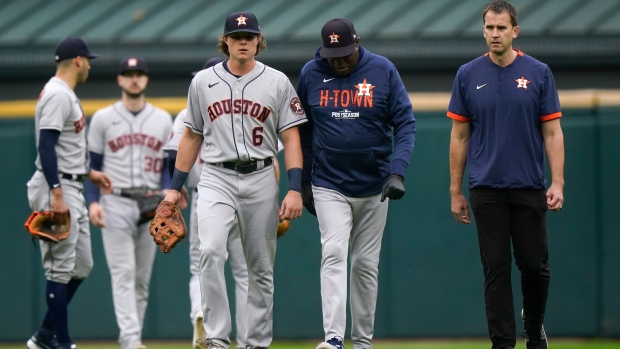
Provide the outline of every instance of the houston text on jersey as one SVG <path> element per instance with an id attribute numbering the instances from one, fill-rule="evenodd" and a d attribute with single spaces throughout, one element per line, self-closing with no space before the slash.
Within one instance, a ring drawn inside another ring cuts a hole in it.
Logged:
<path id="1" fill-rule="evenodd" d="M 222 115 L 227 114 L 240 114 L 247 115 L 264 123 L 272 111 L 268 108 L 263 106 L 259 103 L 244 99 L 223 99 L 208 106 L 207 111 L 212 122 Z"/>

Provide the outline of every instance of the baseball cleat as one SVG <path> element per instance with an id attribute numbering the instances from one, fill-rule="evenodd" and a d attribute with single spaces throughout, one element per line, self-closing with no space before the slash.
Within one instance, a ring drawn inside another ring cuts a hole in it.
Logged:
<path id="1" fill-rule="evenodd" d="M 60 344 L 56 347 L 59 349 L 72 349 L 77 348 L 75 344 L 67 343 L 65 344 Z"/>
<path id="2" fill-rule="evenodd" d="M 548 349 L 548 344 L 547 337 L 543 325 L 541 325 L 540 331 L 525 331 L 522 338 L 525 338 L 525 345 L 526 349 Z M 525 323 L 525 316 L 522 308 L 521 317 Z"/>
<path id="3" fill-rule="evenodd" d="M 212 349 L 227 349 L 225 346 L 215 342 L 213 340 L 206 338 L 201 338 L 201 339 L 196 340 L 194 345 L 198 344 L 203 345 L 199 348 Z M 196 346 L 193 347 L 196 348 Z"/>
<path id="4" fill-rule="evenodd" d="M 344 349 L 343 338 L 338 336 L 318 344 L 316 348 L 317 349 Z"/>
<path id="5" fill-rule="evenodd" d="M 207 349 L 207 344 L 200 341 L 202 339 L 207 337 L 206 333 L 204 329 L 203 318 L 203 313 L 204 312 L 200 311 L 195 314 L 193 324 L 194 329 L 193 334 L 193 349 Z"/>
<path id="6" fill-rule="evenodd" d="M 44 336 L 37 332 L 27 341 L 27 348 L 32 349 L 57 349 L 59 345 L 54 335 L 50 337 Z"/>

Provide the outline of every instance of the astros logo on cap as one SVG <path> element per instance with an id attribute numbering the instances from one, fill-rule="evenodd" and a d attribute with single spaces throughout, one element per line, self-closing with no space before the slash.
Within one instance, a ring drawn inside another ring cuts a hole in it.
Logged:
<path id="1" fill-rule="evenodd" d="M 243 25 L 247 25 L 246 20 L 249 18 L 242 16 L 244 15 L 240 15 L 236 20 L 238 21 L 238 26 Z"/>
<path id="2" fill-rule="evenodd" d="M 127 65 L 130 67 L 134 67 L 137 66 L 137 59 L 135 58 L 132 58 L 128 59 Z"/>
<path id="3" fill-rule="evenodd" d="M 338 39 L 340 36 L 335 34 L 335 32 L 331 32 L 333 33 L 329 36 L 331 40 L 330 43 L 330 44 L 333 43 L 339 43 Z"/>

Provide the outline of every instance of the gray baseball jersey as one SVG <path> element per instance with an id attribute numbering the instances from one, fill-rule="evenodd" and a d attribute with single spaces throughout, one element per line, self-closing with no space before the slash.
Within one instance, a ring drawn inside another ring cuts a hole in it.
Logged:
<path id="1" fill-rule="evenodd" d="M 35 114 L 35 134 L 37 146 L 39 141 L 39 130 L 44 129 L 58 130 L 60 134 L 56 149 L 59 172 L 70 174 L 88 174 L 88 154 L 86 144 L 86 120 L 79 100 L 72 89 L 62 80 L 53 76 L 44 87 L 38 98 Z M 35 163 L 37 169 L 41 170 L 41 164 L 40 155 L 37 155 Z"/>
<path id="2" fill-rule="evenodd" d="M 183 133 L 186 128 L 184 125 L 185 119 L 187 113 L 187 109 L 184 109 L 179 112 L 174 120 L 172 132 L 172 135 L 169 140 L 164 146 L 164 150 L 178 151 L 178 147 L 181 137 Z M 192 189 L 194 189 L 197 187 L 200 175 L 200 171 L 202 162 L 199 156 L 195 164 L 190 171 L 188 177 L 187 182 L 187 186 Z"/>
<path id="3" fill-rule="evenodd" d="M 172 135 L 169 141 L 164 146 L 164 150 L 178 151 L 178 146 L 182 135 L 185 129 L 185 118 L 187 114 L 187 109 L 184 109 L 179 112 L 174 120 L 173 127 Z M 201 170 L 201 166 L 203 162 L 198 156 L 195 164 L 190 171 L 187 180 L 187 185 L 190 189 L 194 189 L 197 187 L 200 175 Z M 277 152 L 283 151 L 283 146 L 282 142 L 278 138 Z"/>
<path id="4" fill-rule="evenodd" d="M 35 131 L 37 148 L 39 140 L 39 133 L 41 129 L 57 130 L 61 133 L 55 147 L 59 171 L 68 174 L 87 174 L 88 162 L 86 143 L 86 122 L 79 100 L 72 89 L 61 79 L 52 77 L 44 87 L 38 99 L 35 115 Z M 71 216 L 71 231 L 68 238 L 58 243 L 39 241 L 42 255 L 42 263 L 48 280 L 63 283 L 69 282 L 71 278 L 84 279 L 89 275 L 93 267 L 89 223 L 84 197 L 82 193 L 83 187 L 82 182 L 60 178 L 63 191 L 63 197 Z M 37 170 L 27 184 L 29 205 L 33 211 L 50 211 L 51 196 L 49 186 L 41 170 L 40 154 L 35 162 Z"/>
<path id="5" fill-rule="evenodd" d="M 114 306 L 117 323 L 120 330 L 119 341 L 122 349 L 132 348 L 141 342 L 143 323 L 148 302 L 149 286 L 156 249 L 148 230 L 149 222 L 137 225 L 140 215 L 138 205 L 134 199 L 116 195 L 103 195 L 99 201 L 106 215 L 106 226 L 101 228 L 105 255 L 111 275 Z M 103 170 L 112 180 L 116 188 L 125 189 L 148 188 L 154 190 L 160 189 L 163 167 L 164 145 L 169 139 L 172 129 L 172 119 L 169 113 L 148 103 L 144 107 L 137 115 L 130 113 L 119 100 L 111 106 L 98 110 L 91 119 L 88 137 L 90 151 L 103 155 Z"/>
<path id="6" fill-rule="evenodd" d="M 224 162 L 246 162 L 276 157 L 278 149 L 278 133 L 308 121 L 294 89 L 285 75 L 257 61 L 255 67 L 244 76 L 238 77 L 227 71 L 221 63 L 201 71 L 194 78 L 188 91 L 188 105 L 185 126 L 204 137 L 200 157 L 204 162 L 198 187 L 197 215 L 201 257 L 200 274 L 201 296 L 205 330 L 209 337 L 230 346 L 231 320 L 223 266 L 227 256 L 227 242 L 234 229 L 239 229 L 244 255 L 247 262 L 249 283 L 248 290 L 246 344 L 257 347 L 268 347 L 272 339 L 273 279 L 279 204 L 279 189 L 272 166 L 264 167 L 262 162 L 253 172 L 242 173 L 219 166 Z"/>
<path id="7" fill-rule="evenodd" d="M 235 283 L 236 313 L 235 317 L 237 348 L 245 348 L 245 336 L 247 324 L 246 307 L 241 305 L 247 301 L 248 283 L 248 272 L 242 247 L 238 227 L 235 225 L 229 234 L 227 249 L 232 273 Z M 191 276 L 189 284 L 190 296 L 190 319 L 193 320 L 198 312 L 202 312 L 199 280 L 200 268 L 200 241 L 198 236 L 197 205 L 198 192 L 193 192 L 191 201 L 190 225 L 190 270 Z M 183 109 L 177 115 L 173 124 L 173 133 L 168 143 L 164 146 L 164 150 L 178 151 L 178 147 L 182 134 L 186 128 L 184 124 L 188 109 Z M 190 171 L 187 180 L 187 186 L 192 189 L 196 189 L 200 177 L 202 162 L 199 156 L 195 164 Z M 284 149 L 282 143 L 278 138 L 278 153 Z"/>
<path id="8" fill-rule="evenodd" d="M 120 100 L 114 104 L 95 112 L 91 120 L 88 139 L 90 151 L 104 155 L 104 162 L 103 171 L 109 175 L 116 188 L 128 188 L 145 187 L 153 189 L 159 189 L 161 185 L 161 173 L 163 169 L 163 147 L 170 137 L 172 130 L 172 118 L 169 113 L 164 110 L 147 103 L 141 112 L 135 116 L 124 108 Z"/>
<path id="9" fill-rule="evenodd" d="M 278 147 L 278 133 L 291 127 L 299 125 L 307 121 L 303 109 L 295 91 L 286 75 L 257 61 L 252 71 L 239 78 L 227 72 L 221 63 L 211 68 L 200 71 L 193 79 L 189 90 L 187 115 L 185 125 L 195 132 L 204 136 L 204 142 L 201 152 L 201 157 L 205 162 L 214 163 L 229 161 L 247 161 L 277 156 Z"/>

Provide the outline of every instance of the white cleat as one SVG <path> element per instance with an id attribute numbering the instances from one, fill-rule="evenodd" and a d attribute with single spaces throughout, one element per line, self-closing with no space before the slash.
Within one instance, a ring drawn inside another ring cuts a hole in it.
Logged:
<path id="1" fill-rule="evenodd" d="M 316 349 L 345 349 L 344 347 L 343 338 L 338 336 L 325 341 L 327 342 L 322 342 L 317 345 Z"/>
<path id="2" fill-rule="evenodd" d="M 201 348 L 210 349 L 227 349 L 226 347 L 218 343 L 217 343 L 210 339 L 206 338 L 202 338 L 197 340 L 194 345 L 198 344 L 203 345 Z"/>
<path id="3" fill-rule="evenodd" d="M 203 320 L 203 312 L 199 310 L 194 317 L 193 324 L 194 329 L 193 332 L 193 349 L 207 349 L 207 343 L 200 340 L 207 337 L 204 327 Z"/>

